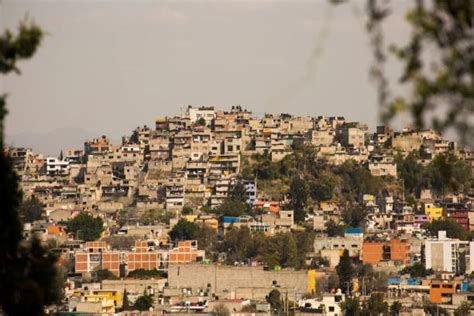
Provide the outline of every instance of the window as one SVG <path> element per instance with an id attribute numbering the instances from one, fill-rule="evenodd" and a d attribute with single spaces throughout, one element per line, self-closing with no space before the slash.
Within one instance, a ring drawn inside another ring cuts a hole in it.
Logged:
<path id="1" fill-rule="evenodd" d="M 335 309 L 334 306 L 329 306 L 329 312 L 334 312 Z"/>

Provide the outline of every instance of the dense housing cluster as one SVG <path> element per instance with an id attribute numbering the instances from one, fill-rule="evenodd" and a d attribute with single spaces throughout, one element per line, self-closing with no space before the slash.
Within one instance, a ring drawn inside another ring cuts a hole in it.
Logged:
<path id="1" fill-rule="evenodd" d="M 343 117 L 298 117 L 287 114 L 256 116 L 239 106 L 223 111 L 208 107 L 188 107 L 184 115 L 156 119 L 155 127 L 138 127 L 118 145 L 113 145 L 105 135 L 84 143 L 84 149 L 63 150 L 58 157 L 47 157 L 26 148 L 5 148 L 21 178 L 24 201 L 21 209 L 26 235 L 38 236 L 58 253 L 58 264 L 63 267 L 66 278 L 64 305 L 56 307 L 68 311 L 107 313 L 131 309 L 150 309 L 172 312 L 230 311 L 256 313 L 300 311 L 331 315 L 351 315 L 352 308 L 366 309 L 373 304 L 384 311 L 393 308 L 410 315 L 428 313 L 433 306 L 449 311 L 464 307 L 461 302 L 474 300 L 469 276 L 474 270 L 474 242 L 470 241 L 474 230 L 473 187 L 474 154 L 430 130 L 418 131 L 406 129 L 398 133 L 382 125 L 371 133 L 366 124 L 346 121 Z"/>

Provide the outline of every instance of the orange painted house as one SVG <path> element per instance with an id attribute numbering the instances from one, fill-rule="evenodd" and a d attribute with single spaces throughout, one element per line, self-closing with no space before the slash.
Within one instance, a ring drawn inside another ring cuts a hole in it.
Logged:
<path id="1" fill-rule="evenodd" d="M 387 242 L 364 242 L 362 246 L 362 260 L 364 264 L 377 264 L 383 261 L 395 261 L 399 262 L 404 265 L 409 264 L 410 260 L 410 246 L 408 242 L 399 240 L 398 239 L 394 239 Z"/>
<path id="2" fill-rule="evenodd" d="M 280 202 L 276 201 L 255 201 L 254 206 L 256 209 L 273 212 L 274 213 L 278 213 L 280 209 Z"/>
<path id="3" fill-rule="evenodd" d="M 456 291 L 456 282 L 452 281 L 448 282 L 449 281 L 432 281 L 430 288 L 429 296 L 430 300 L 430 303 L 441 304 L 451 304 L 453 295 Z"/>
<path id="4" fill-rule="evenodd" d="M 376 264 L 383 260 L 383 249 L 384 243 L 376 242 L 364 242 L 362 246 L 362 260 L 364 264 Z"/>

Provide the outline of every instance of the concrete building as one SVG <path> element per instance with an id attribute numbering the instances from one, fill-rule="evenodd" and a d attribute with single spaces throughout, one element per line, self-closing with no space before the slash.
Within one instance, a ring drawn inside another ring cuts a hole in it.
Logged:
<path id="1" fill-rule="evenodd" d="M 279 288 L 280 292 L 288 292 L 289 297 L 300 297 L 315 290 L 315 284 L 317 275 L 314 270 L 286 271 L 266 271 L 261 267 L 242 267 L 196 264 L 190 264 L 186 265 L 171 265 L 168 271 L 168 282 L 170 287 L 181 289 L 185 288 L 191 290 L 193 294 L 207 290 L 221 297 L 263 300 L 273 288 Z"/>
<path id="2" fill-rule="evenodd" d="M 297 303 L 302 313 L 314 313 L 321 314 L 327 316 L 339 316 L 343 315 L 343 311 L 341 307 L 341 303 L 345 302 L 345 296 L 340 289 L 334 294 L 325 293 L 321 298 L 310 298 L 301 300 Z"/>
<path id="3" fill-rule="evenodd" d="M 438 238 L 434 239 L 429 239 L 425 241 L 425 265 L 427 269 L 433 269 L 434 271 L 451 272 L 459 272 L 460 266 L 460 254 L 467 251 L 470 245 L 468 241 L 461 241 L 457 239 L 451 239 L 446 237 L 446 231 L 438 231 Z"/>
<path id="4" fill-rule="evenodd" d="M 49 176 L 64 175 L 68 174 L 69 168 L 69 161 L 63 160 L 61 160 L 55 157 L 48 157 L 46 161 L 46 171 Z"/>
<path id="5" fill-rule="evenodd" d="M 211 106 L 209 107 L 196 107 L 188 106 L 187 110 L 186 111 L 186 115 L 190 120 L 193 123 L 197 121 L 201 118 L 205 120 L 206 124 L 210 124 L 215 117 L 216 117 L 216 113 L 214 109 L 215 108 Z"/>
<path id="6" fill-rule="evenodd" d="M 411 254 L 409 242 L 397 239 L 393 239 L 387 242 L 374 242 L 364 241 L 361 254 L 363 264 L 378 264 L 384 261 L 391 261 L 404 266 L 410 263 L 410 254 Z"/>

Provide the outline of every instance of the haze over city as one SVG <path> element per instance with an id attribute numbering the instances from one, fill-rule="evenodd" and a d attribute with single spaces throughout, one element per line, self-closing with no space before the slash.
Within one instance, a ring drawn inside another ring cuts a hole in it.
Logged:
<path id="1" fill-rule="evenodd" d="M 288 112 L 297 115 L 342 115 L 350 120 L 367 122 L 372 130 L 379 123 L 375 89 L 368 76 L 372 55 L 365 27 L 365 1 L 359 0 L 349 5 L 333 6 L 324 0 L 310 1 L 223 1 L 219 2 L 177 1 L 38 1 L 5 0 L 0 3 L 0 28 L 14 28 L 27 15 L 44 28 L 47 34 L 36 57 L 21 64 L 22 75 L 11 74 L 2 79 L 3 90 L 9 94 L 9 115 L 6 121 L 7 144 L 29 147 L 51 155 L 70 147 L 80 148 L 86 139 L 106 134 L 115 142 L 136 126 L 145 124 L 152 125 L 155 118 L 182 112 L 187 105 L 211 105 L 226 109 L 238 104 L 258 114 Z M 389 41 L 400 42 L 409 31 L 402 15 L 411 1 L 396 1 L 392 15 L 384 27 Z M 396 80 L 400 69 L 399 65 L 388 64 L 388 74 Z"/>

